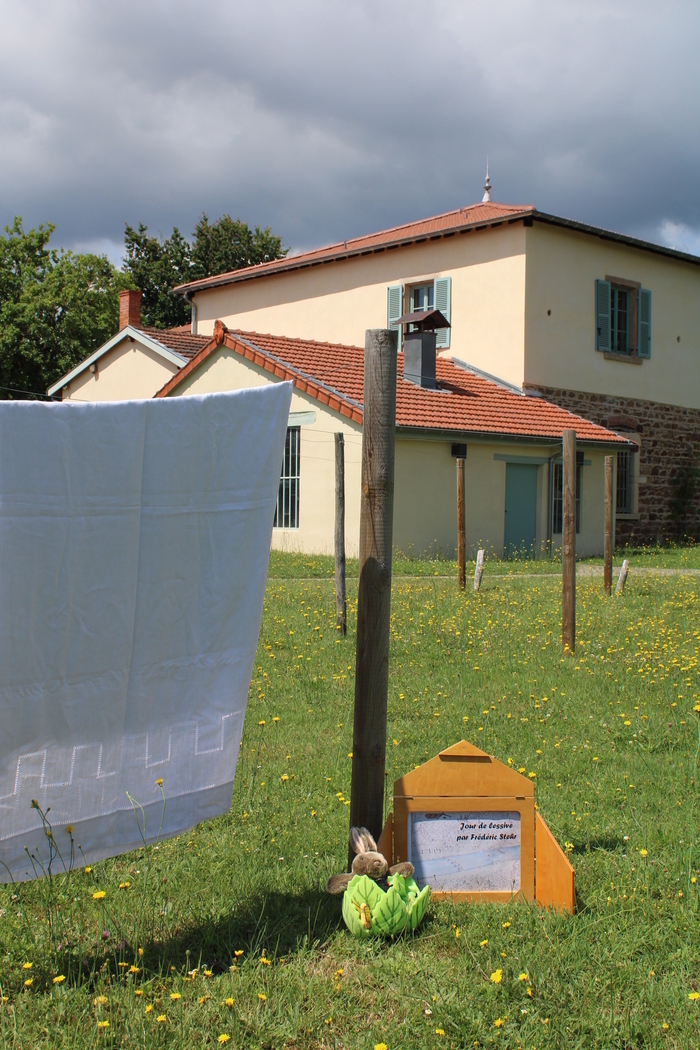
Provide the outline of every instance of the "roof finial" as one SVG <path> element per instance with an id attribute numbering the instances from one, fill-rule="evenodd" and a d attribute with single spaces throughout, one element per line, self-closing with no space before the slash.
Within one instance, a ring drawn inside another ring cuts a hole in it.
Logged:
<path id="1" fill-rule="evenodd" d="M 484 195 L 482 199 L 482 203 L 486 203 L 491 202 L 491 193 L 490 195 L 491 185 L 489 175 L 489 171 L 488 156 L 487 159 L 487 165 L 486 176 L 484 186 Z"/>

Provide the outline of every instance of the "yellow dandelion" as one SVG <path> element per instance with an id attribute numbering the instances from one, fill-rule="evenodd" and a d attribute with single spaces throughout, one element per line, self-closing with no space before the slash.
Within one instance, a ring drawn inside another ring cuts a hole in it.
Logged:
<path id="1" fill-rule="evenodd" d="M 266 966 L 270 966 L 271 964 L 270 960 L 265 957 L 263 957 L 259 959 L 260 963 L 260 964 Z"/>
<path id="2" fill-rule="evenodd" d="M 519 974 L 518 979 L 520 981 L 526 981 L 528 980 L 528 976 L 526 972 L 521 972 L 523 973 Z"/>
<path id="3" fill-rule="evenodd" d="M 138 955 L 140 958 L 143 957 L 144 952 L 143 948 L 139 947 L 138 950 Z"/>
<path id="4" fill-rule="evenodd" d="M 694 1001 L 698 1000 L 700 997 L 700 992 L 696 991 L 691 991 L 688 995 L 689 1000 Z"/>
<path id="5" fill-rule="evenodd" d="M 502 970 L 499 968 L 494 971 L 490 976 L 491 982 L 495 984 L 501 983 L 502 979 Z"/>
<path id="6" fill-rule="evenodd" d="M 279 722 L 279 717 L 274 715 L 272 721 L 276 723 L 277 722 Z"/>
<path id="7" fill-rule="evenodd" d="M 661 1027 L 665 1030 L 668 1030 L 669 1026 L 668 1023 L 664 1022 Z"/>
<path id="8" fill-rule="evenodd" d="M 354 758 L 353 757 L 353 753 L 352 751 L 348 753 L 347 757 L 350 759 Z"/>
<path id="9" fill-rule="evenodd" d="M 458 938 L 460 937 L 460 929 L 458 928 L 456 928 L 455 933 L 455 937 Z"/>
<path id="10" fill-rule="evenodd" d="M 33 968 L 33 963 L 31 962 L 27 962 L 23 963 L 22 968 L 24 970 L 29 970 Z"/>
<path id="11" fill-rule="evenodd" d="M 24 986 L 28 988 L 30 988 L 33 984 L 33 978 L 29 978 L 24 981 Z"/>
<path id="12" fill-rule="evenodd" d="M 84 867 L 84 872 L 87 874 L 91 873 L 92 869 L 92 867 L 91 866 L 88 866 Z"/>
<path id="13" fill-rule="evenodd" d="M 503 1025 L 503 1019 L 499 1017 L 499 1018 L 495 1019 L 494 1022 L 494 1027 L 499 1028 Z"/>
<path id="14" fill-rule="evenodd" d="M 244 950 L 240 949 L 237 950 L 234 950 L 234 955 L 237 959 L 238 958 L 244 954 Z"/>
<path id="15" fill-rule="evenodd" d="M 106 1005 L 108 1001 L 106 996 L 102 995 L 98 995 L 93 1001 L 93 1005 L 98 1006 Z"/>
<path id="16" fill-rule="evenodd" d="M 144 1013 L 148 1014 L 153 1011 L 154 1008 L 152 1004 L 148 1004 L 145 1008 Z"/>
<path id="17" fill-rule="evenodd" d="M 508 929 L 511 925 L 510 921 L 507 921 L 502 923 L 502 928 L 504 929 Z"/>
<path id="18" fill-rule="evenodd" d="M 479 946 L 481 947 L 485 947 L 489 944 L 488 939 L 483 939 L 483 940 L 479 942 Z"/>
<path id="19" fill-rule="evenodd" d="M 106 895 L 106 891 L 99 890 L 92 894 L 93 899 L 98 901 L 103 899 Z"/>
<path id="20" fill-rule="evenodd" d="M 374 1045 L 374 1050 L 388 1050 L 387 1045 L 387 1044 L 382 1042 Z M 325 1023 L 330 1023 L 330 1018 L 329 1021 Z"/>
<path id="21" fill-rule="evenodd" d="M 221 1033 L 216 1040 L 220 1044 L 224 1044 L 230 1041 L 231 1036 L 225 1033 Z"/>
<path id="22" fill-rule="evenodd" d="M 266 723 L 264 719 L 258 721 L 260 722 L 258 723 L 260 726 L 264 726 Z"/>
<path id="23" fill-rule="evenodd" d="M 528 777 L 531 779 L 532 779 L 536 777 L 536 773 L 533 771 L 532 771 L 528 773 Z"/>
<path id="24" fill-rule="evenodd" d="M 155 782 L 156 785 L 158 786 L 162 786 L 163 784 L 163 778 L 157 778 Z"/>
<path id="25" fill-rule="evenodd" d="M 119 884 L 119 889 L 122 890 L 127 889 L 131 886 L 129 881 L 125 881 L 120 883 Z"/>
<path id="26" fill-rule="evenodd" d="M 166 1016 L 163 1014 L 159 1014 L 156 1019 L 157 1023 L 164 1023 L 166 1020 Z"/>
<path id="27" fill-rule="evenodd" d="M 231 1008 L 234 1006 L 234 1002 L 233 998 L 229 997 L 224 1000 L 224 1004 L 228 1007 Z"/>
<path id="28" fill-rule="evenodd" d="M 289 778 L 287 774 L 283 774 L 280 779 L 284 782 L 288 781 Z"/>
<path id="29" fill-rule="evenodd" d="M 140 969 L 133 964 L 132 964 L 129 969 L 129 973 L 133 975 L 138 974 Z"/>
<path id="30" fill-rule="evenodd" d="M 207 995 L 202 995 L 204 996 L 199 997 L 198 1001 L 199 1005 L 201 1005 L 205 1002 L 211 997 Z"/>
<path id="31" fill-rule="evenodd" d="M 141 989 L 134 989 L 134 994 L 139 997 L 143 996 L 143 990 Z"/>
<path id="32" fill-rule="evenodd" d="M 54 977 L 52 981 L 53 985 L 58 985 L 62 984 L 65 980 L 65 976 L 63 975 L 58 975 Z"/>
<path id="33" fill-rule="evenodd" d="M 526 772 L 526 768 L 524 767 L 519 767 L 518 770 L 519 773 L 523 774 Z"/>
<path id="34" fill-rule="evenodd" d="M 204 977 L 208 978 L 212 976 L 212 971 L 207 969 L 206 968 L 203 972 Z"/>
<path id="35" fill-rule="evenodd" d="M 176 1001 L 180 999 L 181 998 L 181 994 L 177 992 L 174 992 L 170 994 L 170 998 L 172 1001 Z"/>
<path id="36" fill-rule="evenodd" d="M 640 852 L 640 856 L 645 857 L 648 855 L 648 851 L 644 848 L 639 851 Z"/>
<path id="37" fill-rule="evenodd" d="M 435 1029 L 435 1034 L 439 1036 L 444 1036 L 445 1034 L 444 1030 L 440 1028 Z"/>
<path id="38" fill-rule="evenodd" d="M 97 1022 L 97 1025 L 98 1029 L 107 1029 L 109 1026 L 109 1021 L 107 1020 L 101 1020 Z"/>
<path id="39" fill-rule="evenodd" d="M 263 1002 L 267 1000 L 267 997 L 265 993 L 258 992 L 258 999 Z"/>

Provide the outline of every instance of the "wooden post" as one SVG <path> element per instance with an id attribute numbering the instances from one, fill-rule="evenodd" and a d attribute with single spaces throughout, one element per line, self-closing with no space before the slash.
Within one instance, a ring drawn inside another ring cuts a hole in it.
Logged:
<path id="1" fill-rule="evenodd" d="M 479 549 L 477 554 L 474 577 L 473 588 L 475 592 L 479 592 L 483 572 L 485 551 L 483 549 Z"/>
<path id="2" fill-rule="evenodd" d="M 616 594 L 622 594 L 628 573 L 629 567 L 629 563 L 628 559 L 624 559 L 622 565 L 616 587 Z"/>
<path id="3" fill-rule="evenodd" d="M 463 458 L 456 458 L 457 476 L 457 512 L 458 534 L 458 563 L 459 587 L 464 591 L 466 581 L 465 548 L 465 462 Z"/>
<path id="4" fill-rule="evenodd" d="M 397 332 L 390 330 L 368 330 L 365 337 L 359 569 L 352 773 L 350 799 L 350 826 L 366 826 L 375 839 L 379 840 L 382 829 L 385 771 L 393 518 L 397 350 Z M 354 855 L 350 847 L 348 855 L 348 868 Z"/>
<path id="5" fill-rule="evenodd" d="M 562 548 L 562 649 L 564 655 L 574 655 L 575 647 L 575 581 L 576 503 L 576 431 L 571 429 L 563 431 L 563 525 Z"/>
<path id="6" fill-rule="evenodd" d="M 336 613 L 337 627 L 342 633 L 344 637 L 347 633 L 346 576 L 345 551 L 345 490 L 344 467 L 344 434 L 339 432 L 335 434 L 335 569 Z"/>
<path id="7" fill-rule="evenodd" d="M 613 456 L 605 456 L 605 498 L 604 525 L 604 591 L 607 596 L 611 594 L 612 575 L 613 523 Z"/>

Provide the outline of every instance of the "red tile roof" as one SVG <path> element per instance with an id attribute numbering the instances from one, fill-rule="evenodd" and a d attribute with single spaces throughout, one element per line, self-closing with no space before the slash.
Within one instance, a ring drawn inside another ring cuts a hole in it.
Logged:
<path id="1" fill-rule="evenodd" d="M 148 327 L 139 327 L 137 330 L 142 332 L 151 339 L 158 342 L 164 347 L 173 351 L 188 359 L 194 357 L 209 341 L 209 337 L 192 335 L 190 324 L 166 329 L 160 329 Z"/>
<path id="2" fill-rule="evenodd" d="M 398 427 L 456 434 L 481 434 L 538 440 L 561 440 L 563 429 L 575 429 L 579 441 L 626 446 L 626 439 L 538 397 L 521 394 L 455 364 L 452 360 L 438 357 L 436 364 L 438 390 L 423 389 L 403 379 L 403 354 L 398 354 L 396 420 Z M 168 396 L 222 344 L 281 380 L 291 380 L 296 388 L 357 423 L 362 423 L 364 351 L 359 347 L 230 330 L 217 322 L 217 335 L 155 395 Z"/>
<path id="3" fill-rule="evenodd" d="M 254 279 L 268 274 L 292 270 L 385 250 L 390 247 L 444 237 L 483 226 L 498 225 L 534 214 L 535 208 L 531 205 L 506 205 L 488 202 L 472 205 L 429 218 L 406 224 L 299 254 L 191 282 L 177 287 L 176 292 L 194 291 L 216 286 Z"/>

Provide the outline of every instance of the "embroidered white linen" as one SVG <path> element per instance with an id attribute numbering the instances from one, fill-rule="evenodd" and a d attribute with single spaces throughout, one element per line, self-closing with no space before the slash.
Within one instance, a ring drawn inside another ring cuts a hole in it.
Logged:
<path id="1" fill-rule="evenodd" d="M 70 854 L 69 824 L 89 863 L 142 845 L 141 836 L 127 792 L 143 806 L 147 840 L 155 839 L 163 811 L 159 777 L 167 800 L 161 835 L 169 836 L 229 809 L 264 596 L 270 544 L 291 395 L 291 383 L 240 392 L 103 404 L 0 402 L 0 881 L 34 877 L 27 851 L 48 862 L 47 844 L 32 798 L 49 811 L 55 841 L 67 866 Z M 53 872 L 64 870 L 57 858 Z"/>

